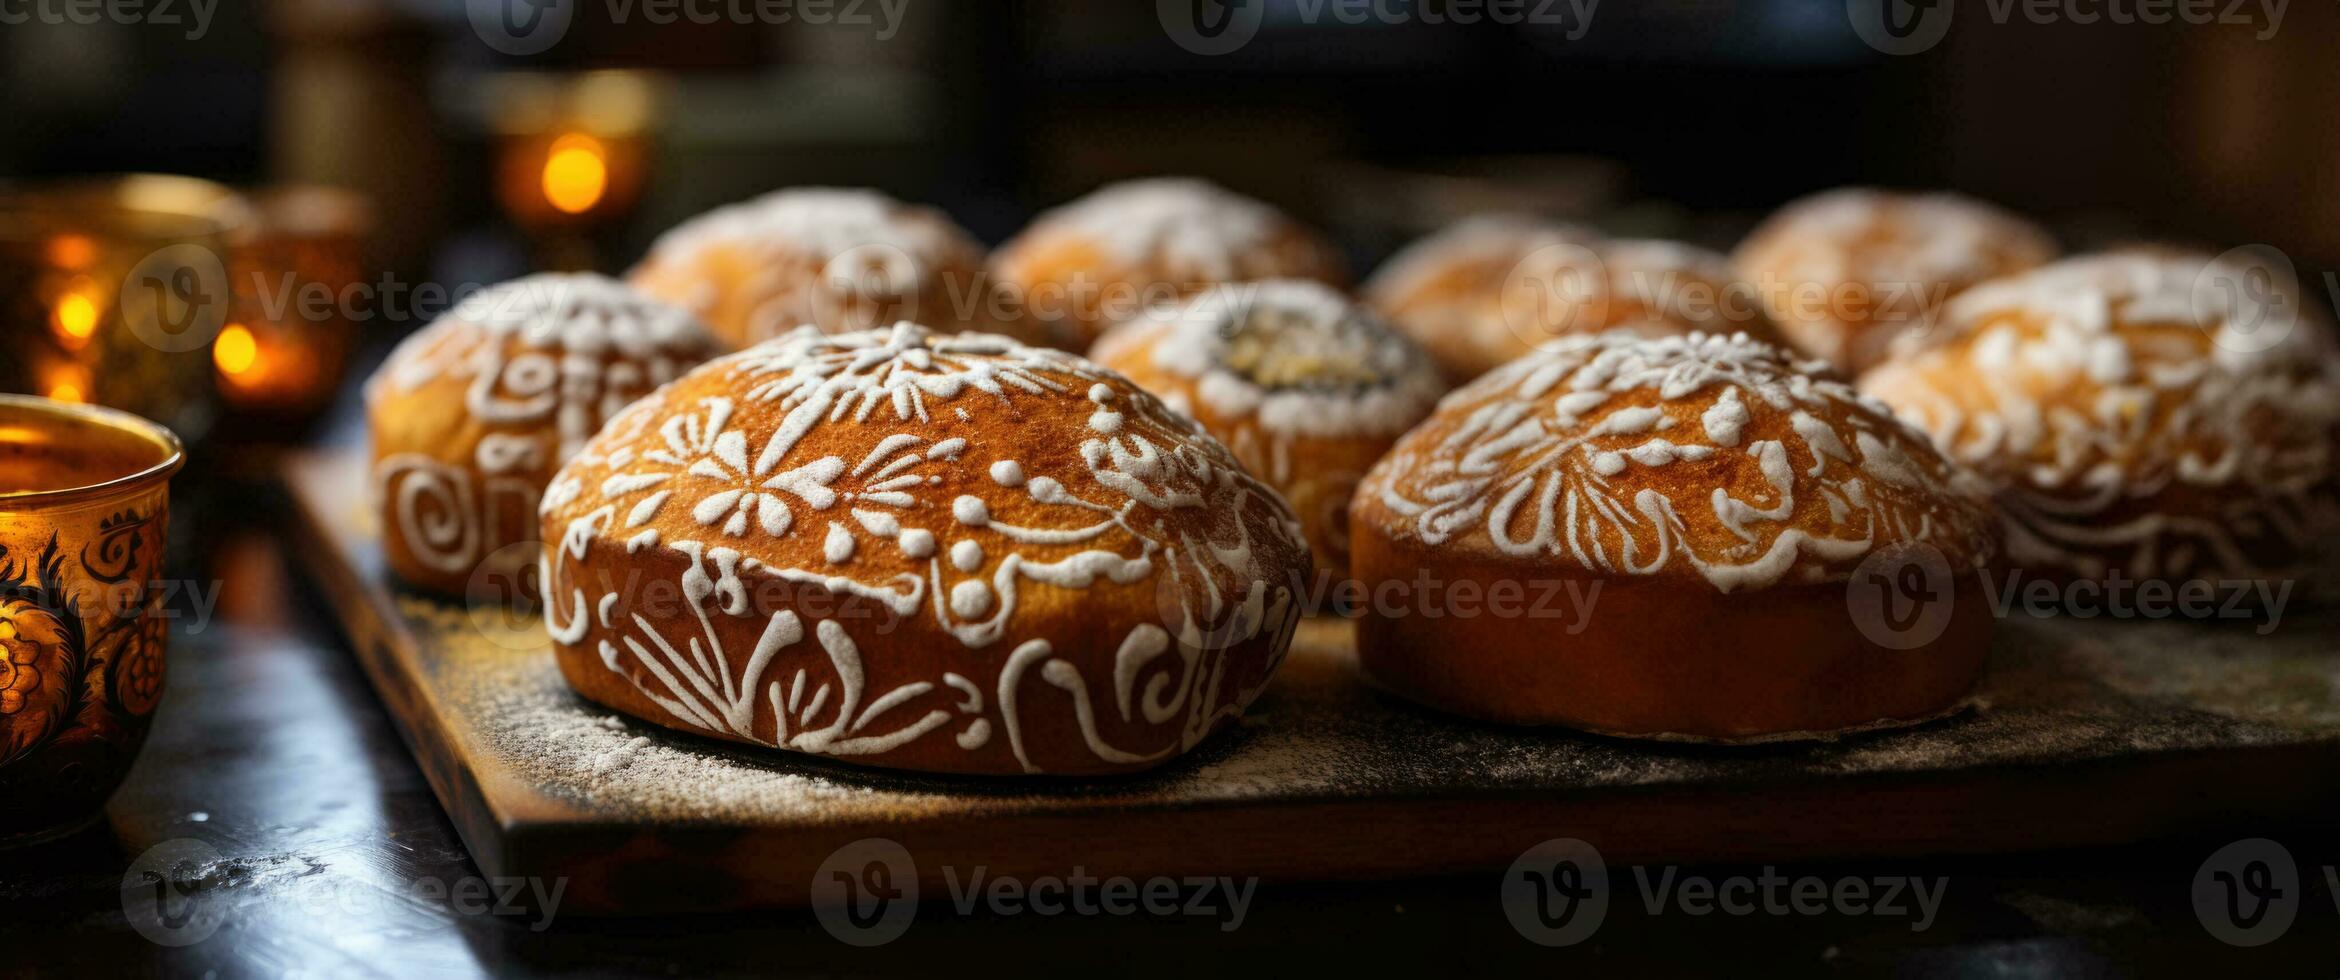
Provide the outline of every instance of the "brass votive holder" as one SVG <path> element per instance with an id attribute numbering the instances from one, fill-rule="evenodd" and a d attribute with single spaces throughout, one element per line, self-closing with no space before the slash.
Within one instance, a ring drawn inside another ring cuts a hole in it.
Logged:
<path id="1" fill-rule="evenodd" d="M 96 817 L 126 773 L 144 740 L 162 689 L 167 626 L 156 584 L 168 518 L 169 479 L 183 462 L 183 448 L 173 432 L 129 413 L 21 395 L 0 395 L 0 847 L 32 843 L 72 832 Z"/>
<path id="2" fill-rule="evenodd" d="M 56 400 L 105 405 L 161 421 L 189 438 L 200 438 L 218 411 L 211 348 L 235 301 L 228 273 L 233 247 L 252 219 L 242 198 L 226 187 L 192 177 L 132 175 L 0 188 L 0 391 L 39 394 Z"/>
<path id="3" fill-rule="evenodd" d="M 287 185 L 262 188 L 248 194 L 256 221 L 230 263 L 235 295 L 234 311 L 211 348 L 220 392 L 234 419 L 230 425 L 305 422 L 321 412 L 338 390 L 359 329 L 350 302 L 353 289 L 366 283 L 374 214 L 368 201 L 357 193 L 320 186 Z"/>

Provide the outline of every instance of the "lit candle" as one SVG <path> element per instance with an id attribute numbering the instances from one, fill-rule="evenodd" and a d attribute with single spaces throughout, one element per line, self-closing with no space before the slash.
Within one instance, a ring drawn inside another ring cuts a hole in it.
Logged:
<path id="1" fill-rule="evenodd" d="M 211 359 L 223 400 L 239 415 L 298 421 L 312 417 L 330 401 L 354 345 L 357 326 L 338 305 L 319 311 L 304 303 L 269 303 L 270 296 L 299 296 L 312 293 L 341 297 L 365 277 L 373 214 L 366 200 L 352 193 L 323 187 L 281 186 L 254 194 L 256 220 L 250 240 L 238 252 L 234 274 L 237 308 L 211 345 Z"/>
<path id="2" fill-rule="evenodd" d="M 215 388 L 207 347 L 227 311 L 229 287 L 224 265 L 231 239 L 249 219 L 241 200 L 226 187 L 193 178 L 133 174 L 125 177 L 14 185 L 0 191 L 0 391 L 29 392 L 64 401 L 106 405 L 160 420 L 197 437 L 217 414 Z"/>

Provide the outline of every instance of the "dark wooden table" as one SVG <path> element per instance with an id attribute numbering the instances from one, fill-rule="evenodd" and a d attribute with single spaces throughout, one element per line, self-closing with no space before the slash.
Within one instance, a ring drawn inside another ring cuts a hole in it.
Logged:
<path id="1" fill-rule="evenodd" d="M 1499 898 L 1500 875 L 1365 883 L 1260 885 L 1239 928 L 1222 930 L 1220 917 L 961 914 L 946 895 L 926 903 L 899 940 L 868 950 L 839 943 L 807 912 L 672 920 L 594 920 L 518 907 L 500 915 L 477 872 L 313 595 L 280 551 L 281 502 L 266 485 L 218 482 L 209 494 L 180 517 L 198 528 L 185 546 L 197 580 L 222 586 L 209 620 L 182 619 L 172 650 L 168 693 L 144 756 L 98 826 L 60 843 L 0 854 L 0 975 L 336 976 L 860 974 L 950 970 L 1136 973 L 1468 970 L 1518 966 L 1547 976 L 1589 967 L 1598 973 L 1970 976 L 2331 976 L 2340 971 L 2340 918 L 2324 866 L 2340 863 L 2340 837 L 2328 826 L 2281 826 L 2237 812 L 2230 833 L 2140 847 L 1964 859 L 1776 868 L 1781 876 L 1945 878 L 1940 914 L 1923 930 L 1899 916 L 1648 912 L 1635 871 L 1612 867 L 1609 915 L 1593 939 L 1564 949 L 1533 946 L 1509 925 Z M 2285 843 L 2299 863 L 2298 920 L 2279 941 L 2249 950 L 2220 943 L 2200 923 L 2189 888 L 2206 857 L 2233 839 L 2265 836 Z M 198 942 L 161 945 L 133 928 L 121 885 L 136 861 L 164 846 L 217 856 L 177 868 L 194 921 L 218 924 Z M 1762 874 L 1759 868 L 1674 868 L 1675 878 Z"/>

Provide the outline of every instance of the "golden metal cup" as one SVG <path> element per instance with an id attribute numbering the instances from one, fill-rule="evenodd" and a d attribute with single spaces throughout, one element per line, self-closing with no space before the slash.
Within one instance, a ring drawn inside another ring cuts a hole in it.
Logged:
<path id="1" fill-rule="evenodd" d="M 20 395 L 0 395 L 0 847 L 29 843 L 73 832 L 96 817 L 142 746 L 162 688 L 167 627 L 156 583 L 168 517 L 168 481 L 184 460 L 180 441 L 170 430 L 124 412 Z"/>

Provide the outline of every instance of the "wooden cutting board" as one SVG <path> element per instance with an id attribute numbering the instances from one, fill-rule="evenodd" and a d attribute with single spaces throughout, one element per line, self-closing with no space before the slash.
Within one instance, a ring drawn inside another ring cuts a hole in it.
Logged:
<path id="1" fill-rule="evenodd" d="M 1106 780 L 981 781 L 883 773 L 704 740 L 618 717 L 568 691 L 533 619 L 404 594 L 386 579 L 365 495 L 363 461 L 338 452 L 295 459 L 287 468 L 300 553 L 345 626 L 353 648 L 485 875 L 568 877 L 565 912 L 648 913 L 804 904 L 815 869 L 838 847 L 869 836 L 898 841 L 913 855 L 923 888 L 943 889 L 942 868 L 987 867 L 992 875 L 1258 875 L 1273 880 L 1355 878 L 1501 869 L 1534 843 L 1563 836 L 1591 841 L 1610 861 L 1770 861 L 1918 853 L 1987 852 L 2126 842 L 2214 830 L 2233 813 L 2264 819 L 2335 811 L 2340 784 L 2340 613 L 2293 609 L 2269 636 L 2249 624 L 2011 618 L 2002 629 L 1982 691 L 1987 706 L 1933 725 L 1824 743 L 1739 749 L 1638 743 L 1569 733 L 1484 726 L 1424 710 L 1366 688 L 1355 671 L 1347 622 L 1306 622 L 1280 675 L 1241 725 L 1160 771 Z"/>

